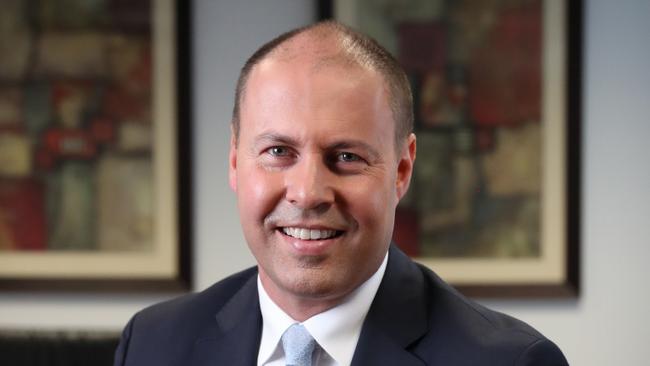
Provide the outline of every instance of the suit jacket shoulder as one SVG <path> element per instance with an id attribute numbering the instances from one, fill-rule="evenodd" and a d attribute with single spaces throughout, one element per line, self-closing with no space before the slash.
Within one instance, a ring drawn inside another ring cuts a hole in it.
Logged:
<path id="1" fill-rule="evenodd" d="M 259 331 L 261 324 L 261 317 L 257 297 L 256 268 L 251 268 L 226 278 L 201 292 L 187 295 L 151 306 L 135 314 L 124 329 L 120 344 L 116 351 L 114 365 L 136 365 L 140 366 L 153 365 L 207 365 L 222 361 L 218 352 L 219 347 L 225 347 L 224 358 L 236 350 L 238 345 L 249 345 L 257 349 L 259 342 Z M 238 336 L 244 338 L 246 342 L 235 342 L 234 348 L 227 349 L 230 341 L 227 336 L 229 332 L 241 332 Z M 243 355 L 248 355 L 251 350 L 246 350 Z M 247 365 L 251 362 L 235 363 Z"/>
<path id="2" fill-rule="evenodd" d="M 463 296 L 427 268 L 415 263 L 393 246 L 390 251 L 387 271 L 366 319 L 353 363 L 355 365 L 379 364 L 422 365 L 568 365 L 560 350 L 554 344 L 533 328 L 521 321 L 486 308 Z"/>

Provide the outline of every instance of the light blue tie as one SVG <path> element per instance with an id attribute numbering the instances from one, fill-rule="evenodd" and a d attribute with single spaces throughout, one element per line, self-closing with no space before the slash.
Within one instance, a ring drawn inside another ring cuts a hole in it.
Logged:
<path id="1" fill-rule="evenodd" d="M 287 366 L 311 366 L 312 355 L 316 342 L 303 325 L 296 323 L 289 327 L 282 336 L 282 343 L 285 355 L 285 362 Z"/>

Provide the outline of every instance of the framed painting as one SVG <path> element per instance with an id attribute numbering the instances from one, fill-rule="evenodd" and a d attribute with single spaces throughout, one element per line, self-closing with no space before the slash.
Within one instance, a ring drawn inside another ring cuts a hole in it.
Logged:
<path id="1" fill-rule="evenodd" d="M 413 89 L 417 143 L 417 157 L 410 191 L 397 208 L 394 241 L 408 254 L 431 268 L 467 295 L 483 297 L 554 297 L 577 296 L 579 289 L 580 122 L 581 49 L 582 10 L 580 1 L 520 0 L 470 1 L 420 0 L 335 0 L 318 2 L 321 19 L 334 18 L 373 37 L 394 55 L 407 72 Z"/>
<path id="2" fill-rule="evenodd" d="M 0 52 L 3 56 L 0 62 L 0 290 L 19 291 L 47 290 L 134 291 L 182 291 L 190 288 L 190 189 L 189 2 L 168 0 L 86 0 L 40 1 L 9 0 L 0 2 Z"/>

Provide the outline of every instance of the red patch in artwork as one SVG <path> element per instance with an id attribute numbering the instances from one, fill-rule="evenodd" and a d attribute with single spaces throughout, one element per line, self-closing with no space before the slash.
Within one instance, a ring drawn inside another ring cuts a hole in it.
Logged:
<path id="1" fill-rule="evenodd" d="M 481 47 L 471 56 L 470 67 L 469 99 L 472 118 L 479 126 L 513 126 L 532 121 L 539 121 L 541 116 L 541 44 L 542 40 L 541 7 L 539 2 L 535 1 L 526 5 L 506 10 L 498 18 L 496 23 Z"/>
<path id="2" fill-rule="evenodd" d="M 3 237 L 10 239 L 10 248 L 18 250 L 42 250 L 46 249 L 46 227 L 43 186 L 40 183 L 32 179 L 22 179 L 18 180 L 0 180 L 0 222 L 0 230 L 4 231 Z"/>
<path id="3" fill-rule="evenodd" d="M 419 230 L 418 216 L 416 211 L 410 208 L 398 207 L 396 211 L 395 220 L 395 226 L 393 234 L 393 240 L 398 246 L 398 247 L 408 255 L 412 257 L 419 256 L 420 254 L 420 247 L 418 238 Z"/>

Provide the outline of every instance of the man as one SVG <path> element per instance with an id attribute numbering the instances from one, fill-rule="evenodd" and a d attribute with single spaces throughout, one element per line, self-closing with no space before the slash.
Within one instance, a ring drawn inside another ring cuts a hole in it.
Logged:
<path id="1" fill-rule="evenodd" d="M 416 151 L 416 140 L 412 130 L 412 99 L 406 76 L 393 58 L 373 41 L 337 23 L 324 22 L 287 33 L 260 48 L 243 67 L 236 91 L 229 161 L 231 187 L 237 193 L 240 218 L 246 240 L 259 265 L 230 277 L 201 292 L 151 307 L 135 315 L 126 327 L 116 355 L 115 365 L 553 365 L 567 365 L 559 349 L 531 327 L 513 318 L 485 309 L 460 295 L 427 269 L 414 263 L 390 243 L 396 206 L 408 189 Z"/>

